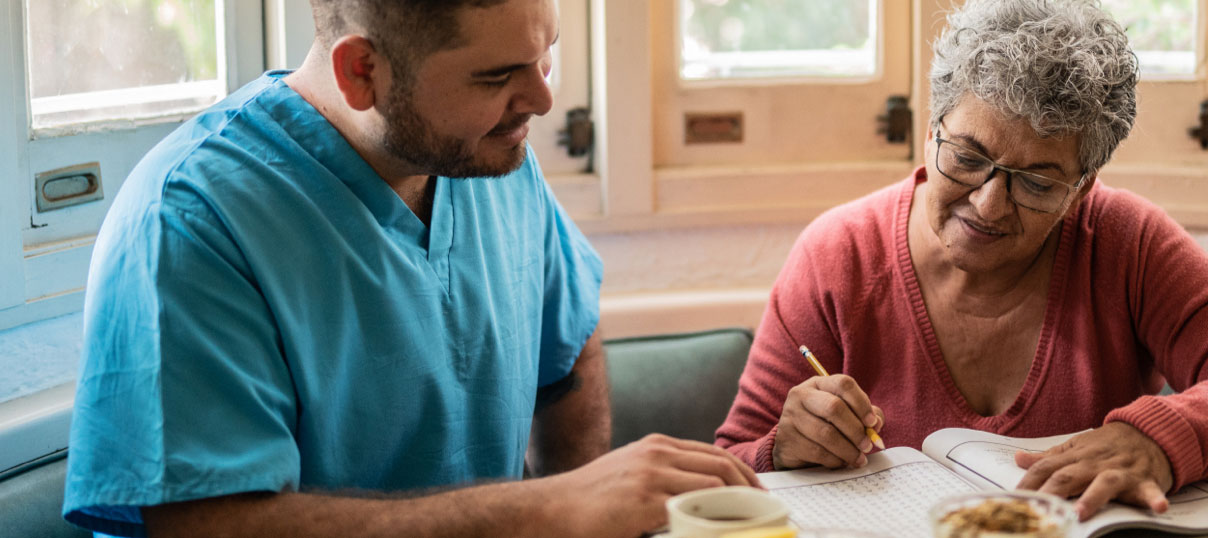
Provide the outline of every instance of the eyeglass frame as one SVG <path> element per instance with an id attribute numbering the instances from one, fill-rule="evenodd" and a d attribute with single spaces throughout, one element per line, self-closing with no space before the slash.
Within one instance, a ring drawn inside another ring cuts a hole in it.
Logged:
<path id="1" fill-rule="evenodd" d="M 1021 207 L 1037 212 L 1050 214 L 1059 212 L 1069 198 L 1071 193 L 1075 192 L 1083 186 L 1088 173 L 1084 170 L 1079 180 L 1073 185 L 1038 173 L 1006 167 L 1001 165 L 981 152 L 958 143 L 941 137 L 938 128 L 933 137 L 937 146 L 934 158 L 935 167 L 945 178 L 959 185 L 975 190 L 983 186 L 996 176 L 1000 170 L 1005 174 L 1007 192 L 1012 202 Z M 1044 210 L 1031 207 L 1016 200 L 1012 187 L 1015 174 L 1024 174 L 1051 181 L 1066 188 L 1066 193 L 1055 209 L 1051 210 Z M 954 178 L 942 170 L 939 164 L 939 155 L 944 143 L 971 153 L 986 160 L 990 165 L 990 171 L 986 178 L 976 185 L 967 184 Z M 946 129 L 941 117 L 937 125 Z"/>

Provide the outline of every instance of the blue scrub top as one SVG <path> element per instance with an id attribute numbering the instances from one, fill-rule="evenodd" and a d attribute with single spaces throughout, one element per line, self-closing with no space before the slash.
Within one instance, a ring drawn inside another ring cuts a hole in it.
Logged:
<path id="1" fill-rule="evenodd" d="M 95 246 L 85 300 L 85 347 L 72 424 L 64 514 L 69 521 L 115 535 L 143 534 L 138 507 L 242 492 L 296 490 L 300 488 L 404 490 L 521 476 L 537 388 L 565 377 L 597 323 L 601 261 L 552 195 L 531 152 L 520 169 L 502 178 L 437 179 L 430 227 L 426 227 L 316 110 L 280 80 L 287 73 L 273 72 L 258 79 L 179 128 L 148 154 L 127 179 L 105 220 Z"/>

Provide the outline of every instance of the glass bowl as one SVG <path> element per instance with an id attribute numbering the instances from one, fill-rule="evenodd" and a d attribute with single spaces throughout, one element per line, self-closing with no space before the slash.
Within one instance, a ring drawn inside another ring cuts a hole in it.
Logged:
<path id="1" fill-rule="evenodd" d="M 987 491 L 964 494 L 943 498 L 928 511 L 934 538 L 1064 538 L 1069 536 L 1078 519 L 1072 503 L 1053 495 L 1031 491 Z"/>

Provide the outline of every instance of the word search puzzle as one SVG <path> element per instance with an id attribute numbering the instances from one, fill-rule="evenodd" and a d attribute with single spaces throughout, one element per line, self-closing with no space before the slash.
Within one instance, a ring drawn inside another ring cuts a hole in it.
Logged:
<path id="1" fill-rule="evenodd" d="M 802 529 L 859 531 L 903 538 L 929 538 L 931 534 L 928 510 L 944 497 L 969 492 L 1013 489 L 1026 472 L 1014 463 L 1014 454 L 1019 451 L 1040 452 L 1066 441 L 1077 433 L 1033 439 L 1015 438 L 967 429 L 951 428 L 933 432 L 924 440 L 921 451 L 908 447 L 896 447 L 869 455 L 865 468 L 833 470 L 815 468 L 759 474 L 764 487 L 788 504 L 792 522 Z M 1077 524 L 1070 535 L 1076 538 L 1097 538 L 1119 529 L 1151 529 L 1185 534 L 1208 535 L 1208 480 L 1185 485 L 1180 491 L 1168 494 L 1170 509 L 1162 514 L 1112 502 L 1088 520 Z"/>
<path id="2" fill-rule="evenodd" d="M 805 473 L 771 473 L 760 476 L 766 489 L 789 504 L 791 520 L 802 529 L 839 529 L 886 533 L 905 538 L 926 538 L 931 536 L 928 518 L 928 508 L 945 497 L 978 489 L 941 465 L 919 454 L 891 448 L 870 459 L 869 465 L 859 470 L 816 471 Z"/>

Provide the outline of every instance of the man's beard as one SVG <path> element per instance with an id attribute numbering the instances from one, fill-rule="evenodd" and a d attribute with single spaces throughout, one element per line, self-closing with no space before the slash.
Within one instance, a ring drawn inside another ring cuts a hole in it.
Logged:
<path id="1" fill-rule="evenodd" d="M 419 168 L 425 173 L 456 178 L 503 176 L 517 169 L 523 162 L 526 155 L 525 144 L 521 143 L 510 149 L 502 159 L 487 161 L 475 155 L 465 140 L 437 134 L 432 124 L 416 112 L 411 94 L 400 87 L 393 88 L 384 114 L 386 122 L 385 144 L 391 155 Z M 492 132 L 509 130 L 527 121 L 528 116 L 523 116 L 510 124 L 499 126 Z"/>

